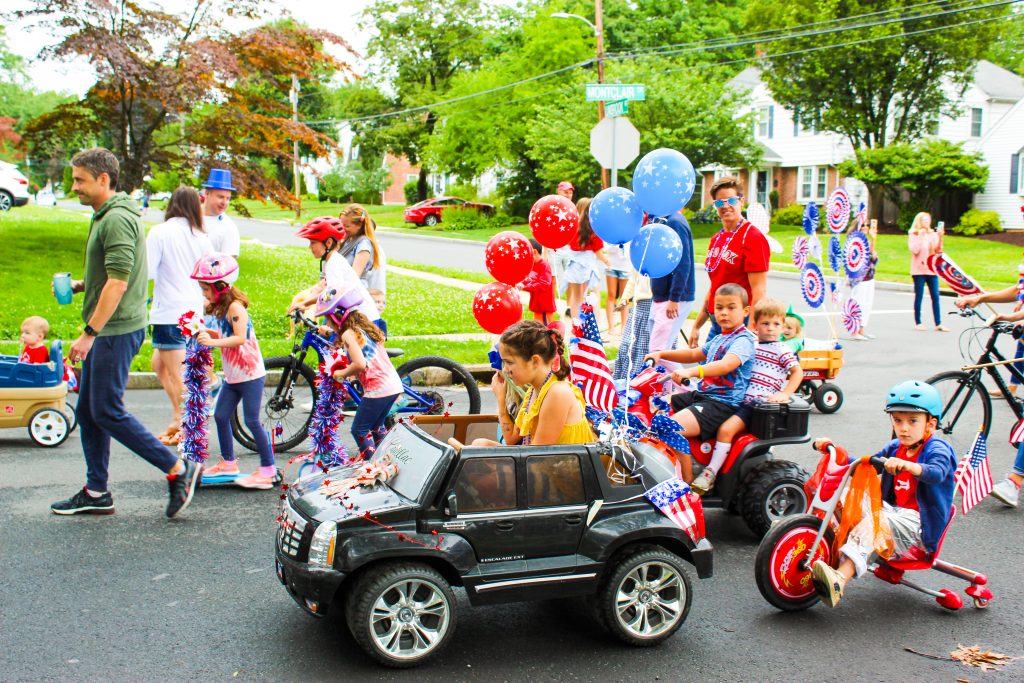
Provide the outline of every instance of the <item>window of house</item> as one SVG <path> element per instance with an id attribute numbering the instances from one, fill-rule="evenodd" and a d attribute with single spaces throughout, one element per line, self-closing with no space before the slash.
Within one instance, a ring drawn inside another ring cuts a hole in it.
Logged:
<path id="1" fill-rule="evenodd" d="M 771 139 L 773 136 L 774 112 L 774 106 L 771 105 L 762 107 L 758 110 L 757 123 L 755 129 L 755 136 L 762 139 Z"/>
<path id="2" fill-rule="evenodd" d="M 814 167 L 798 167 L 798 194 L 797 201 L 803 203 L 809 201 L 821 202 L 825 200 L 827 195 L 827 177 L 828 169 L 826 166 Z"/>
<path id="3" fill-rule="evenodd" d="M 407 184 L 411 182 L 418 182 L 419 177 L 418 174 L 407 174 L 406 177 L 405 183 Z"/>
<path id="4" fill-rule="evenodd" d="M 470 458 L 466 460 L 455 483 L 455 490 L 459 514 L 479 512 L 487 512 L 513 509 L 517 507 L 515 465 L 513 458 L 507 457 L 493 457 L 491 458 Z"/>
<path id="5" fill-rule="evenodd" d="M 578 456 L 573 454 L 558 454 L 554 455 L 535 456 L 527 458 L 527 487 L 529 506 L 533 508 L 581 504 L 586 502 L 584 491 L 581 466 Z"/>
<path id="6" fill-rule="evenodd" d="M 1010 194 L 1024 195 L 1024 148 L 1011 156 L 1010 183 Z"/>
<path id="7" fill-rule="evenodd" d="M 983 110 L 980 108 L 971 108 L 971 137 L 981 137 L 982 133 L 982 122 Z"/>

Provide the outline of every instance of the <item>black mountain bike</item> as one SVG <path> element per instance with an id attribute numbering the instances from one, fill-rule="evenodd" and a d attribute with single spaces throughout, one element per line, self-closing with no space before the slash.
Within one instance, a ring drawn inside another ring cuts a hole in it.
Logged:
<path id="1" fill-rule="evenodd" d="M 1024 417 L 1024 404 L 1010 392 L 1000 368 L 1007 370 L 1019 383 L 1024 384 L 1024 375 L 995 346 L 1000 335 L 1008 334 L 1019 340 L 1023 331 L 1012 323 L 997 322 L 986 326 L 973 326 L 961 334 L 961 355 L 969 360 L 971 345 L 988 330 L 992 331 L 976 361 L 959 370 L 940 373 L 926 380 L 938 390 L 942 398 L 943 410 L 939 425 L 939 430 L 959 454 L 966 453 L 979 429 L 988 437 L 992 419 L 992 399 L 982 381 L 983 375 L 988 373 L 1017 419 Z M 971 307 L 951 313 L 985 320 L 983 316 Z"/>
<path id="2" fill-rule="evenodd" d="M 301 340 L 294 345 L 291 355 L 270 357 L 264 360 L 267 376 L 261 408 L 260 417 L 263 428 L 274 433 L 273 444 L 276 452 L 283 452 L 299 446 L 306 438 L 318 393 L 316 383 L 317 371 L 305 362 L 311 348 L 321 364 L 331 344 L 318 333 L 318 324 L 297 311 L 293 315 L 294 321 L 307 327 Z M 418 414 L 439 415 L 447 411 L 453 414 L 479 414 L 481 407 L 481 397 L 477 382 L 465 367 L 450 359 L 438 356 L 423 356 L 404 363 L 396 369 L 404 385 L 404 392 L 396 401 L 388 420 L 389 428 L 396 418 Z M 241 402 L 231 420 L 233 437 L 243 446 L 255 452 L 256 445 L 244 422 Z M 346 389 L 353 394 L 351 404 L 342 409 L 347 412 L 354 411 L 361 397 L 362 389 L 357 382 L 346 383 Z M 389 357 L 402 356 L 402 350 L 387 348 Z"/>

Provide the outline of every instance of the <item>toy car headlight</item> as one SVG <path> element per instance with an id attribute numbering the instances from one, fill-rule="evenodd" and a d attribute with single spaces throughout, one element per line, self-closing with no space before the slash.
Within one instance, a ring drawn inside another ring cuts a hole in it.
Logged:
<path id="1" fill-rule="evenodd" d="M 309 564 L 328 568 L 333 565 L 336 540 L 336 523 L 332 521 L 325 521 L 318 526 L 313 535 L 310 547 L 309 556 Z"/>

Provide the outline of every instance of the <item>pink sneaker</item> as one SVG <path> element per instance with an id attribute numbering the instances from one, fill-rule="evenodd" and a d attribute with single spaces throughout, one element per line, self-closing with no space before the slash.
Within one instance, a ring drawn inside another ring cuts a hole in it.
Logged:
<path id="1" fill-rule="evenodd" d="M 209 466 L 205 466 L 202 472 L 202 476 L 210 477 L 221 476 L 240 475 L 240 472 L 237 461 L 227 461 L 223 459 L 215 465 Z"/>
<path id="2" fill-rule="evenodd" d="M 249 489 L 255 489 L 268 490 L 273 488 L 274 482 L 272 477 L 261 475 L 258 470 L 251 474 L 237 479 L 234 483 L 236 486 Z"/>

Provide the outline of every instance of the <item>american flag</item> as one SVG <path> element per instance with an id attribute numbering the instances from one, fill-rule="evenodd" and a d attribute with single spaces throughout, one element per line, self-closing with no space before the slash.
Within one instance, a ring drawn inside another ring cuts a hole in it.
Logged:
<path id="1" fill-rule="evenodd" d="M 572 329 L 574 337 L 570 344 L 570 364 L 573 381 L 581 387 L 585 401 L 590 406 L 600 411 L 609 412 L 614 408 L 617 402 L 617 394 L 603 345 L 601 341 L 595 314 L 590 304 L 582 304 L 580 308 L 579 324 Z"/>
<path id="2" fill-rule="evenodd" d="M 699 519 L 695 507 L 695 502 L 699 507 L 699 497 L 692 493 L 688 485 L 676 476 L 658 484 L 645 492 L 645 497 L 678 526 L 690 536 L 692 540 L 697 541 L 704 535 L 703 527 L 703 514 L 702 510 Z"/>
<path id="3" fill-rule="evenodd" d="M 1024 442 L 1024 417 L 1015 424 L 1015 425 L 1011 430 L 1009 441 L 1010 445 L 1017 445 Z"/>
<path id="4" fill-rule="evenodd" d="M 993 487 L 993 481 L 987 457 L 986 439 L 983 433 L 979 431 L 970 450 L 960 462 L 955 477 L 956 485 L 962 493 L 962 510 L 965 514 L 989 494 Z"/>

